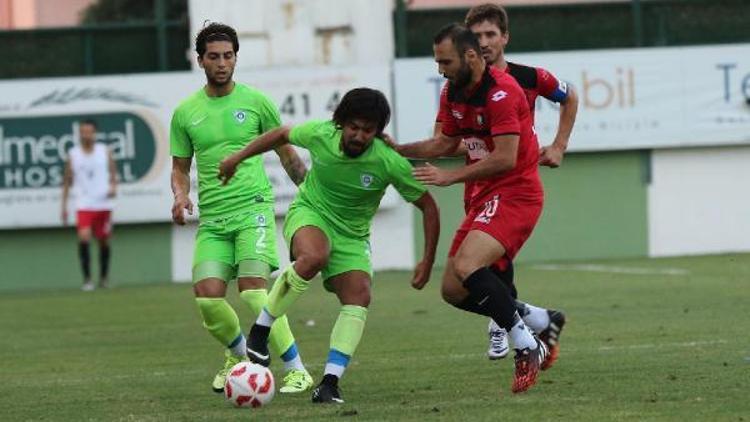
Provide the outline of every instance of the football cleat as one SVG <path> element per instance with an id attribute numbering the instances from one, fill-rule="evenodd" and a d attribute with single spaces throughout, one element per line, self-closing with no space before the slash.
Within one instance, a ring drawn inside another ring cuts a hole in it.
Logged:
<path id="1" fill-rule="evenodd" d="M 542 364 L 541 369 L 546 370 L 552 367 L 559 355 L 559 341 L 562 330 L 566 322 L 565 315 L 561 311 L 551 310 L 547 310 L 550 322 L 547 328 L 538 335 L 540 340 L 548 347 L 548 356 Z"/>
<path id="2" fill-rule="evenodd" d="M 313 380 L 310 374 L 305 370 L 292 369 L 287 373 L 283 379 L 283 384 L 279 390 L 280 393 L 299 393 L 307 390 L 311 388 L 313 384 Z"/>
<path id="3" fill-rule="evenodd" d="M 322 382 L 312 391 L 312 403 L 333 403 L 340 404 L 345 402 L 341 397 L 337 386 L 327 383 Z"/>
<path id="4" fill-rule="evenodd" d="M 228 372 L 233 366 L 242 361 L 247 359 L 240 357 L 233 354 L 227 349 L 225 352 L 226 359 L 223 368 L 219 370 L 214 379 L 212 383 L 212 390 L 217 393 L 222 393 L 224 389 Z"/>
<path id="5" fill-rule="evenodd" d="M 535 337 L 537 344 L 537 348 L 533 349 L 528 348 L 522 349 L 516 349 L 515 362 L 515 371 L 512 386 L 512 393 L 518 393 L 525 392 L 535 384 L 541 366 L 547 356 L 547 349 L 545 344 Z"/>
<path id="6" fill-rule="evenodd" d="M 508 334 L 506 330 L 501 328 L 498 330 L 493 328 L 493 324 L 491 320 L 488 328 L 489 342 L 489 347 L 487 353 L 488 358 L 491 360 L 496 360 L 504 358 L 508 355 L 509 351 Z"/>

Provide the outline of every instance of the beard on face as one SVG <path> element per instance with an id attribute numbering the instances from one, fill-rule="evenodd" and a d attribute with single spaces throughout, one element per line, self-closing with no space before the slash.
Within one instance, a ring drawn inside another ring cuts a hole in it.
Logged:
<path id="1" fill-rule="evenodd" d="M 341 147 L 344 154 L 351 158 L 355 158 L 361 155 L 365 152 L 367 146 L 357 143 L 355 145 L 354 141 L 350 141 L 342 140 L 342 143 Z"/>
<path id="2" fill-rule="evenodd" d="M 208 71 L 206 71 L 206 76 L 208 81 L 210 85 L 218 87 L 222 87 L 226 85 L 230 82 L 232 81 L 233 71 L 226 72 L 226 76 L 224 80 L 221 80 L 211 75 L 210 76 Z"/>
<path id="3" fill-rule="evenodd" d="M 453 87 L 460 90 L 466 88 L 471 82 L 472 75 L 471 68 L 466 63 L 463 59 L 461 62 L 461 66 L 452 82 Z"/>

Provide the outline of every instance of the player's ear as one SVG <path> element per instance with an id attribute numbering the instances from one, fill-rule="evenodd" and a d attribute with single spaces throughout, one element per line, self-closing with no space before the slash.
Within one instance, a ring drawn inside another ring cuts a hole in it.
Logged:
<path id="1" fill-rule="evenodd" d="M 197 62 L 200 68 L 204 68 L 203 59 L 201 55 L 197 55 Z"/>

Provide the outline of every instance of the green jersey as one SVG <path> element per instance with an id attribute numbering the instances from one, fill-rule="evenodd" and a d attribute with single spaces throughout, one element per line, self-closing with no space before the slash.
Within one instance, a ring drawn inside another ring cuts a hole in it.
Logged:
<path id="1" fill-rule="evenodd" d="M 234 177 L 225 187 L 217 177 L 219 163 L 229 155 L 243 148 L 247 143 L 266 131 L 280 126 L 280 118 L 277 108 L 265 94 L 248 86 L 237 83 L 231 93 L 222 97 L 209 97 L 202 88 L 183 101 L 173 113 L 170 134 L 171 156 L 190 159 L 194 154 L 197 165 L 200 220 L 211 220 L 235 215 L 244 211 L 254 204 L 265 204 L 272 207 L 274 198 L 271 184 L 264 170 L 261 156 L 253 157 L 240 164 Z"/>
<path id="2" fill-rule="evenodd" d="M 313 120 L 292 129 L 290 135 L 291 144 L 310 150 L 312 165 L 292 206 L 301 204 L 316 210 L 323 218 L 344 235 L 358 237 L 369 236 L 371 223 L 388 185 L 393 185 L 403 198 L 409 202 L 414 202 L 426 192 L 426 188 L 413 178 L 411 164 L 377 137 L 368 149 L 360 157 L 352 158 L 344 154 L 340 146 L 342 132 L 330 121 Z"/>

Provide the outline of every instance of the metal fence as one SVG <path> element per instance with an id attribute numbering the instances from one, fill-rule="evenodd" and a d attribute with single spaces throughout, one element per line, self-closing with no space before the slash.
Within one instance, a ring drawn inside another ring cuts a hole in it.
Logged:
<path id="1" fill-rule="evenodd" d="M 508 51 L 512 52 L 665 46 L 750 42 L 750 0 L 634 0 L 630 2 L 547 6 L 520 6 L 507 8 L 510 19 L 511 40 Z M 397 56 L 402 57 L 428 56 L 432 54 L 432 35 L 442 26 L 451 22 L 462 22 L 468 9 L 427 10 L 406 11 L 402 4 L 395 12 Z"/>
<path id="2" fill-rule="evenodd" d="M 0 51 L 5 51 L 5 60 L 0 61 L 0 78 L 26 78 L 83 75 L 94 75 L 181 70 L 189 69 L 188 52 L 190 36 L 187 22 L 167 21 L 160 23 L 153 22 L 99 25 L 65 28 L 0 31 Z"/>

